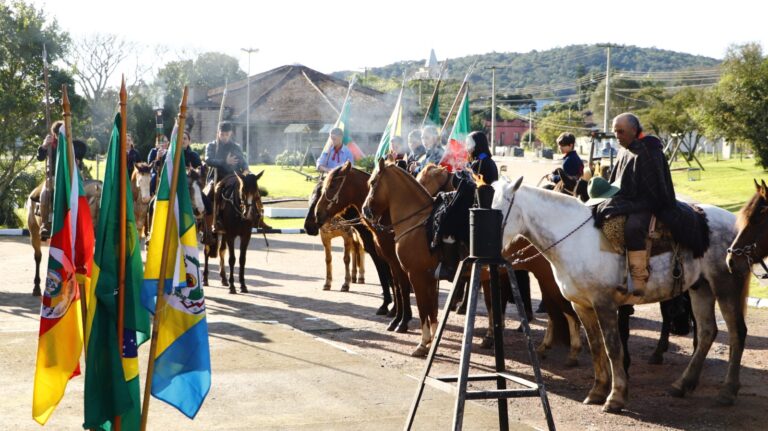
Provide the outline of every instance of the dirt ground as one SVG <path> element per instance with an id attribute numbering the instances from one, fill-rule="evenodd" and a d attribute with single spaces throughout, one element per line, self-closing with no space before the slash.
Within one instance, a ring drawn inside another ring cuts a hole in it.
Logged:
<path id="1" fill-rule="evenodd" d="M 386 332 L 387 318 L 373 314 L 381 303 L 381 292 L 373 264 L 368 260 L 365 284 L 353 284 L 350 292 L 339 292 L 344 269 L 336 263 L 332 291 L 321 291 L 325 272 L 320 239 L 303 235 L 269 235 L 269 251 L 260 235 L 252 238 L 245 278 L 251 293 L 230 296 L 214 274 L 206 291 L 212 360 L 216 369 L 237 371 L 229 378 L 214 370 L 214 386 L 196 424 L 183 419 L 175 412 L 167 414 L 165 429 L 214 429 L 206 423 L 220 424 L 215 429 L 354 429 L 340 417 L 314 426 L 295 422 L 270 422 L 269 426 L 250 426 L 239 418 L 235 427 L 231 415 L 271 414 L 242 401 L 235 414 L 221 404 L 240 383 L 258 378 L 260 353 L 276 348 L 275 342 L 252 328 L 257 324 L 279 322 L 373 365 L 366 368 L 367 393 L 383 392 L 390 383 L 400 385 L 397 400 L 371 401 L 371 412 L 396 403 L 388 418 L 375 426 L 361 424 L 357 429 L 401 429 L 406 409 L 416 391 L 416 377 L 423 373 L 424 360 L 410 357 L 420 338 L 417 320 L 412 320 L 408 334 Z M 741 370 L 741 389 L 734 407 L 719 407 L 714 402 L 726 371 L 728 355 L 727 333 L 723 320 L 718 320 L 719 334 L 708 355 L 698 388 L 685 399 L 674 398 L 667 394 L 668 386 L 683 373 L 692 352 L 692 337 L 672 336 L 664 365 L 646 364 L 659 336 L 660 317 L 657 305 L 640 305 L 631 320 L 630 354 L 633 360 L 627 410 L 621 414 L 605 414 L 599 406 L 580 404 L 591 386 L 593 375 L 590 356 L 586 349 L 579 355 L 579 367 L 565 368 L 566 347 L 557 345 L 541 363 L 555 422 L 560 430 L 673 429 L 700 430 L 763 430 L 768 419 L 768 310 L 749 308 L 747 316 L 748 335 Z M 24 238 L 0 238 L 0 261 L 5 262 L 0 285 L 0 384 L 7 390 L 0 404 L 4 419 L 0 419 L 0 429 L 40 429 L 28 416 L 38 303 L 30 295 L 33 273 L 31 250 Z M 456 374 L 464 317 L 453 313 L 430 375 Z M 515 331 L 518 321 L 511 305 L 506 319 L 505 344 L 507 369 L 524 378 L 533 379 L 522 334 Z M 538 398 L 510 399 L 509 416 L 511 423 L 545 429 L 546 425 Z M 478 347 L 487 325 L 486 311 L 480 302 L 471 359 L 471 373 L 493 370 L 493 351 Z M 350 392 L 349 383 L 341 379 L 328 388 L 314 387 L 318 380 L 307 377 L 294 391 L 313 391 L 317 410 Z M 300 403 L 284 387 L 263 385 L 257 390 L 264 399 L 278 399 Z M 319 361 L 310 341 L 302 346 L 294 345 L 286 360 L 299 358 L 307 363 Z M 538 315 L 531 325 L 534 342 L 538 344 L 544 336 L 544 315 Z M 55 417 L 79 411 L 78 401 L 67 395 Z M 451 284 L 440 282 L 440 310 Z M 377 369 L 381 376 L 411 376 L 397 380 L 376 379 Z M 534 308 L 540 294 L 532 276 Z M 340 246 L 336 243 L 333 262 L 340 262 Z M 450 417 L 454 405 L 445 402 L 445 416 Z M 435 389 L 428 386 L 424 396 L 434 399 Z M 227 363 L 215 355 L 227 348 Z M 495 408 L 487 408 L 485 414 L 495 417 Z M 156 415 L 165 410 L 152 403 Z M 440 427 L 420 426 L 416 429 L 444 429 Z M 282 371 L 293 376 L 303 371 Z M 412 299 L 414 318 L 419 314 Z M 218 265 L 212 265 L 212 274 L 218 273 Z M 351 377 L 356 370 L 345 369 Z M 75 429 L 54 426 L 49 429 Z M 325 364 L 332 368 L 342 364 Z"/>

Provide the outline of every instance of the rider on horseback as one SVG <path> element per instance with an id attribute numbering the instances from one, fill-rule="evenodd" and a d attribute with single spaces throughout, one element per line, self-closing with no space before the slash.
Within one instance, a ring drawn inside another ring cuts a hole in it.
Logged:
<path id="1" fill-rule="evenodd" d="M 624 232 L 629 270 L 633 285 L 629 290 L 636 296 L 643 296 L 650 273 L 648 265 L 649 258 L 648 235 L 653 216 L 664 221 L 674 218 L 677 204 L 669 167 L 666 161 L 661 142 L 657 137 L 643 135 L 643 130 L 638 117 L 630 113 L 623 113 L 613 119 L 613 130 L 620 144 L 625 150 L 620 153 L 615 168 L 611 174 L 610 182 L 620 184 L 620 189 L 615 195 L 597 205 L 595 211 L 596 225 L 601 226 L 605 219 L 621 215 L 627 216 Z"/>
<path id="2" fill-rule="evenodd" d="M 211 168 L 208 171 L 208 183 L 205 190 L 208 199 L 214 201 L 218 212 L 222 208 L 221 201 L 221 191 L 218 185 L 228 176 L 236 174 L 241 174 L 248 171 L 248 165 L 245 157 L 239 145 L 231 139 L 233 134 L 233 127 L 231 123 L 227 122 L 223 122 L 219 125 L 217 139 L 207 145 L 205 155 L 206 157 L 205 164 Z M 223 230 L 219 223 L 219 214 L 213 214 L 214 220 L 213 226 L 216 231 Z M 217 182 L 214 188 L 214 178 L 217 178 Z"/>

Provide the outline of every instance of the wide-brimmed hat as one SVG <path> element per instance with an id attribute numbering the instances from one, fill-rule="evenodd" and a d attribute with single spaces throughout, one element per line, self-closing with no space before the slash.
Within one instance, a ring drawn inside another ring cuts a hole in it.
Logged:
<path id="1" fill-rule="evenodd" d="M 590 199 L 585 202 L 585 205 L 592 206 L 600 203 L 615 195 L 620 189 L 618 186 L 610 183 L 602 177 L 598 176 L 590 178 L 587 189 Z"/>

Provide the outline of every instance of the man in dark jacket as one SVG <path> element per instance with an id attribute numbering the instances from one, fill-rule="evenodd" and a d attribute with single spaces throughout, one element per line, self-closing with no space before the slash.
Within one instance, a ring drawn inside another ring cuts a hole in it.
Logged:
<path id="1" fill-rule="evenodd" d="M 644 135 L 638 117 L 630 113 L 622 113 L 613 120 L 613 130 L 624 151 L 620 152 L 615 168 L 611 175 L 610 182 L 620 184 L 620 190 L 611 198 L 598 205 L 596 211 L 596 224 L 600 224 L 607 218 L 620 215 L 626 215 L 625 238 L 630 273 L 633 284 L 631 291 L 634 295 L 643 296 L 646 284 L 649 277 L 648 262 L 649 257 L 646 242 L 652 215 L 663 221 L 673 216 L 676 209 L 676 199 L 673 185 L 661 142 L 657 137 Z"/>
<path id="2" fill-rule="evenodd" d="M 219 126 L 217 135 L 217 139 L 206 145 L 205 157 L 206 156 L 205 162 L 208 168 L 208 184 L 205 192 L 208 199 L 215 203 L 216 212 L 220 211 L 221 205 L 219 191 L 213 182 L 215 177 L 218 184 L 226 177 L 233 174 L 241 174 L 248 171 L 248 165 L 245 157 L 239 145 L 231 139 L 233 134 L 233 127 L 231 123 L 227 122 L 222 122 Z M 221 226 L 218 226 L 218 215 L 213 213 L 215 230 L 221 230 Z"/>

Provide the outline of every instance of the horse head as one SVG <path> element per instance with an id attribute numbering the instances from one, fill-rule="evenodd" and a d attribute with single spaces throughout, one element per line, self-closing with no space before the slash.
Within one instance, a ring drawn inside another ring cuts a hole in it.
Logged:
<path id="1" fill-rule="evenodd" d="M 493 184 L 495 191 L 492 204 L 492 208 L 502 211 L 502 221 L 503 219 L 502 229 L 504 229 L 502 243 L 507 244 L 519 234 L 522 226 L 522 213 L 514 205 L 515 196 L 523 181 L 522 175 L 513 184 L 505 177 Z"/>
<path id="2" fill-rule="evenodd" d="M 187 176 L 187 183 L 192 206 L 196 217 L 202 217 L 205 213 L 205 207 L 202 196 L 203 180 L 199 168 L 193 168 L 189 167 L 186 172 Z"/>
<path id="3" fill-rule="evenodd" d="M 319 234 L 320 225 L 317 220 L 316 213 L 316 208 L 322 193 L 323 182 L 318 182 L 315 186 L 309 197 L 309 206 L 307 214 L 305 218 L 304 229 L 307 234 L 311 236 L 315 236 Z"/>
<path id="4" fill-rule="evenodd" d="M 86 195 L 93 225 L 95 231 L 98 225 L 98 221 L 100 212 L 100 205 L 103 187 L 102 181 L 98 180 L 85 180 L 83 184 L 84 191 Z"/>
<path id="5" fill-rule="evenodd" d="M 258 181 L 264 173 L 264 170 L 257 174 L 248 173 L 241 178 L 240 186 L 241 206 L 242 218 L 254 225 L 252 226 L 257 226 L 261 220 L 263 207 L 258 186 Z"/>
<path id="6" fill-rule="evenodd" d="M 316 223 L 321 226 L 328 220 L 345 209 L 350 205 L 350 198 L 342 193 L 349 190 L 349 187 L 344 188 L 347 178 L 353 170 L 351 163 L 348 161 L 329 172 L 324 181 L 319 184 L 320 187 L 315 202 L 314 214 Z"/>
<path id="7" fill-rule="evenodd" d="M 133 189 L 138 192 L 133 198 L 143 204 L 148 204 L 151 198 L 150 190 L 151 174 L 151 169 L 149 165 L 145 163 L 135 163 L 135 169 L 131 177 L 131 181 L 133 184 Z"/>
<path id="8" fill-rule="evenodd" d="M 438 192 L 442 191 L 446 192 L 456 190 L 452 181 L 453 174 L 444 167 L 430 163 L 423 169 L 419 173 L 415 179 L 428 191 L 430 195 L 435 196 Z"/>
<path id="9" fill-rule="evenodd" d="M 737 269 L 737 265 L 743 269 L 743 265 L 747 265 L 747 269 L 751 268 L 752 264 L 761 262 L 768 254 L 768 187 L 763 179 L 760 183 L 754 180 L 756 192 L 740 211 L 738 217 L 736 226 L 738 230 L 737 236 L 729 248 L 726 260 L 729 271 L 733 272 Z"/>
<path id="10" fill-rule="evenodd" d="M 398 169 L 396 166 L 387 164 L 381 158 L 378 162 L 378 168 L 376 173 L 372 175 L 369 181 L 369 191 L 362 208 L 363 216 L 372 223 L 378 224 L 380 220 L 388 208 L 388 204 L 390 192 L 390 182 L 392 181 L 387 179 L 393 175 L 389 172 L 391 168 Z"/>

